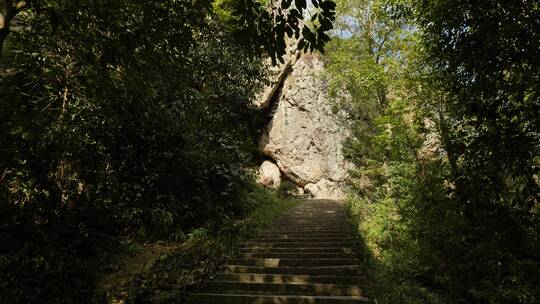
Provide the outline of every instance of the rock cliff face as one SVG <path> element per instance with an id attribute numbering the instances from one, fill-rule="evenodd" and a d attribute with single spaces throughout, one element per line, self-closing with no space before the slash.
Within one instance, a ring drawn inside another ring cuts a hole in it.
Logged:
<path id="1" fill-rule="evenodd" d="M 341 113 L 334 113 L 332 109 L 332 102 L 327 93 L 328 87 L 321 74 L 324 70 L 324 62 L 320 57 L 313 55 L 304 55 L 299 58 L 294 58 L 287 67 L 286 75 L 281 74 L 270 102 L 266 102 L 271 109 L 272 118 L 265 130 L 261 139 L 260 146 L 262 152 L 273 159 L 284 176 L 317 198 L 343 198 L 343 185 L 347 177 L 347 172 L 350 167 L 342 153 L 342 142 L 350 135 L 346 117 Z"/>

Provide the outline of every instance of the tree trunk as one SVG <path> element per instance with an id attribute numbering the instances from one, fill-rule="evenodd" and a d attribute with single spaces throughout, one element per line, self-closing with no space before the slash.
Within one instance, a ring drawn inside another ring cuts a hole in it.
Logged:
<path id="1" fill-rule="evenodd" d="M 20 12 L 28 7 L 28 3 L 24 1 L 20 1 L 14 6 L 13 0 L 0 0 L 0 56 L 2 55 L 3 47 L 6 40 L 10 32 L 10 24 L 13 19 Z"/>
<path id="2" fill-rule="evenodd" d="M 2 56 L 3 46 L 6 39 L 9 34 L 9 24 L 11 20 L 11 18 L 13 7 L 12 9 L 11 1 L 5 0 L 0 0 L 0 57 Z"/>
<path id="3" fill-rule="evenodd" d="M 438 111 L 438 117 L 439 129 L 442 141 L 442 144 L 447 153 L 448 160 L 450 165 L 451 174 L 454 181 L 458 179 L 458 173 L 457 156 L 453 149 L 451 141 L 449 135 L 450 130 L 446 122 L 446 118 L 444 116 L 443 109 L 439 108 Z"/>
<path id="4" fill-rule="evenodd" d="M 3 52 L 3 47 L 4 43 L 7 38 L 9 34 L 9 27 L 5 27 L 0 29 L 0 59 L 2 56 Z"/>

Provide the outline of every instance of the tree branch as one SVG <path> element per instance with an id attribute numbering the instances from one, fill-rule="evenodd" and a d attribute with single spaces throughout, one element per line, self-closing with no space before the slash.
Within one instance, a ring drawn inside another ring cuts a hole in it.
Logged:
<path id="1" fill-rule="evenodd" d="M 394 25 L 394 26 L 390 28 L 390 30 L 386 33 L 378 47 L 376 51 L 376 64 L 378 64 L 380 59 L 381 51 L 384 45 L 392 32 L 394 32 L 398 27 L 398 25 Z"/>

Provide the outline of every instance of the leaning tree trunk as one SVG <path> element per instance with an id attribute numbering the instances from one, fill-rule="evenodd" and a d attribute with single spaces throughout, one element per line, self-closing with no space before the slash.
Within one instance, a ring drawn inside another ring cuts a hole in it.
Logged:
<path id="1" fill-rule="evenodd" d="M 2 52 L 5 39 L 6 40 L 9 33 L 9 29 L 7 28 L 4 28 L 0 29 L 0 59 L 2 56 Z"/>
<path id="2" fill-rule="evenodd" d="M 24 1 L 20 1 L 16 3 L 13 2 L 13 0 L 0 0 L 0 56 L 2 55 L 3 47 L 6 40 L 10 32 L 10 24 L 13 19 L 20 12 L 28 7 L 28 2 Z"/>

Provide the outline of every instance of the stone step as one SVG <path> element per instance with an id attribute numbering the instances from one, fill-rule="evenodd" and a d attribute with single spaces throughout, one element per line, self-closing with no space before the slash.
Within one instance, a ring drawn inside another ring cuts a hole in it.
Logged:
<path id="1" fill-rule="evenodd" d="M 192 294 L 188 301 L 192 304 L 274 304 L 340 304 L 369 303 L 369 299 L 365 297 L 352 297 L 334 296 L 330 297 L 322 296 L 303 296 L 281 295 L 257 295 L 235 294 L 220 294 L 201 293 L 197 294 Z"/>
<path id="2" fill-rule="evenodd" d="M 326 224 L 346 224 L 349 222 L 345 219 L 340 217 L 341 218 L 328 218 L 315 217 L 311 218 L 300 218 L 282 219 L 275 221 L 274 224 L 297 224 L 302 223 L 310 225 L 323 223 Z"/>
<path id="3" fill-rule="evenodd" d="M 227 273 L 246 273 L 269 274 L 298 275 L 315 275 L 320 276 L 325 275 L 348 276 L 357 276 L 362 275 L 361 267 L 357 264 L 352 265 L 336 266 L 299 267 L 265 267 L 257 266 L 235 265 L 232 264 L 221 267 L 221 271 Z"/>
<path id="4" fill-rule="evenodd" d="M 214 278 L 216 281 L 234 281 L 248 283 L 276 283 L 299 284 L 334 284 L 357 285 L 363 285 L 367 284 L 367 280 L 365 276 L 348 276 L 326 275 L 319 276 L 313 275 L 294 275 L 272 274 L 242 273 L 217 273 Z"/>
<path id="5" fill-rule="evenodd" d="M 336 226 L 332 226 L 320 225 L 308 227 L 304 225 L 297 226 L 289 225 L 284 226 L 271 227 L 261 232 L 280 232 L 284 233 L 299 232 L 305 233 L 306 232 L 316 233 L 319 232 L 325 232 L 346 233 L 350 233 L 351 231 L 350 226 L 346 225 Z"/>
<path id="6" fill-rule="evenodd" d="M 320 224 L 324 223 L 333 224 L 337 224 L 348 223 L 348 220 L 342 216 L 336 217 L 313 216 L 313 217 L 291 218 L 282 218 L 273 222 L 273 224 L 281 224 L 279 223 L 288 224 L 295 224 L 302 223 L 310 225 Z"/>
<path id="7" fill-rule="evenodd" d="M 298 222 L 294 223 L 276 223 L 268 227 L 271 228 L 277 228 L 284 227 L 288 229 L 302 229 L 306 230 L 313 229 L 317 229 L 326 227 L 331 228 L 340 228 L 342 229 L 346 227 L 350 227 L 348 223 L 327 223 L 323 222 L 319 223 L 309 223 L 311 224 L 305 223 Z"/>
<path id="8" fill-rule="evenodd" d="M 292 240 L 297 239 L 302 241 L 299 242 L 306 241 L 324 241 L 345 240 L 350 241 L 352 238 L 352 236 L 347 234 L 337 234 L 329 235 L 331 234 L 320 235 L 314 233 L 310 234 L 270 234 L 266 234 L 260 235 L 252 241 L 267 240 L 279 241 L 288 240 Z"/>
<path id="9" fill-rule="evenodd" d="M 356 258 L 312 258 L 308 259 L 302 258 L 247 258 L 243 259 L 239 258 L 232 261 L 231 264 L 238 265 L 252 266 L 267 267 L 304 267 L 327 266 L 337 266 L 352 265 L 360 263 Z"/>
<path id="10" fill-rule="evenodd" d="M 260 234 L 290 234 L 294 233 L 299 234 L 331 234 L 350 235 L 351 231 L 349 227 L 346 227 L 338 229 L 306 229 L 298 228 L 294 229 L 288 228 L 275 229 L 275 228 L 263 230 Z"/>
<path id="11" fill-rule="evenodd" d="M 346 208 L 339 207 L 337 208 L 315 207 L 306 206 L 305 208 L 298 208 L 291 211 L 284 216 L 285 217 L 297 217 L 308 216 L 312 214 L 320 215 L 325 216 L 332 216 L 338 214 L 344 214 L 347 212 Z"/>
<path id="12" fill-rule="evenodd" d="M 354 252 L 351 248 L 347 247 L 314 247 L 298 248 L 282 247 L 284 248 L 276 247 L 269 248 L 267 247 L 244 247 L 240 249 L 240 253 L 315 253 L 319 252 L 324 253 L 341 253 L 354 254 Z"/>
<path id="13" fill-rule="evenodd" d="M 325 219 L 327 218 L 332 219 L 346 219 L 347 212 L 342 210 L 338 210 L 334 211 L 323 212 L 315 211 L 302 211 L 300 212 L 287 215 L 277 220 L 278 221 L 286 219 L 292 219 L 290 220 L 299 219 L 314 219 L 312 218 Z"/>
<path id="14" fill-rule="evenodd" d="M 349 227 L 349 224 L 345 222 L 339 223 L 328 223 L 322 222 L 318 223 L 314 221 L 313 223 L 297 223 L 299 222 L 286 224 L 275 223 L 269 226 L 269 228 L 280 228 L 285 227 L 288 229 L 302 229 L 307 230 L 311 229 L 332 228 L 340 228 Z"/>
<path id="15" fill-rule="evenodd" d="M 352 229 L 347 219 L 347 211 L 343 203 L 326 200 L 310 200 L 292 209 L 283 217 L 261 232 L 257 238 L 247 242 L 238 255 L 229 265 L 218 267 L 212 281 L 208 282 L 203 292 L 192 294 L 188 299 L 188 303 L 197 304 L 280 304 L 327 304 L 366 303 L 370 300 L 364 296 L 362 288 L 368 282 L 352 248 Z"/>
<path id="16" fill-rule="evenodd" d="M 296 235 L 303 236 L 307 235 L 312 236 L 337 235 L 344 236 L 350 236 L 352 231 L 344 229 L 326 230 L 288 230 L 277 230 L 273 229 L 271 230 L 265 230 L 261 231 L 260 236 L 269 235 L 277 236 L 288 235 Z"/>
<path id="17" fill-rule="evenodd" d="M 321 227 L 314 227 L 298 226 L 287 225 L 283 226 L 275 227 L 270 227 L 260 232 L 265 233 L 271 232 L 276 233 L 299 233 L 303 234 L 308 233 L 350 233 L 351 231 L 350 226 L 346 225 L 342 225 L 341 227 L 327 227 L 329 228 Z"/>
<path id="18" fill-rule="evenodd" d="M 282 223 L 295 224 L 299 222 L 303 222 L 307 224 L 333 223 L 349 223 L 348 218 L 347 220 L 347 215 L 343 215 L 329 216 L 321 215 L 317 215 L 297 217 L 286 217 L 273 221 L 273 224 Z"/>
<path id="19" fill-rule="evenodd" d="M 258 258 L 295 258 L 304 259 L 309 258 L 307 259 L 316 258 L 348 258 L 350 259 L 355 258 L 355 254 L 349 254 L 342 252 L 281 252 L 252 252 L 250 253 L 244 253 L 239 256 L 245 259 Z"/>
<path id="20" fill-rule="evenodd" d="M 300 232 L 296 231 L 286 232 L 275 232 L 271 233 L 264 231 L 258 236 L 261 237 L 279 237 L 283 238 L 306 237 L 340 237 L 345 236 L 350 237 L 350 234 L 346 232 L 329 232 L 331 231 L 325 232 L 315 232 L 311 231 L 307 232 Z"/>
<path id="21" fill-rule="evenodd" d="M 333 220 L 340 220 L 342 221 L 347 220 L 346 216 L 346 212 L 340 211 L 317 212 L 311 211 L 307 211 L 299 213 L 287 215 L 276 220 L 276 222 L 286 220 L 309 219 L 320 220 L 324 220 L 328 219 Z"/>
<path id="22" fill-rule="evenodd" d="M 283 241 L 277 242 L 254 242 L 252 241 L 245 244 L 250 247 L 263 247 L 267 248 L 278 247 L 301 248 L 312 247 L 350 247 L 351 243 L 350 241 L 328 242 L 315 242 L 317 241 L 309 242 L 281 242 Z"/>
<path id="23" fill-rule="evenodd" d="M 342 210 L 337 210 L 335 211 L 322 212 L 316 211 L 301 211 L 297 213 L 287 215 L 276 220 L 277 221 L 286 220 L 291 219 L 289 220 L 300 219 L 336 219 L 345 220 L 346 218 L 347 212 Z"/>
<path id="24" fill-rule="evenodd" d="M 350 242 L 352 241 L 351 237 L 344 236 L 338 237 L 300 237 L 296 238 L 283 236 L 281 237 L 259 237 L 253 240 L 253 242 L 265 242 L 269 243 L 280 242 L 295 242 L 299 243 L 310 242 L 342 242 L 340 241 Z"/>
<path id="25" fill-rule="evenodd" d="M 345 222 L 341 223 L 326 223 L 322 222 L 319 220 L 313 220 L 313 222 L 309 224 L 297 224 L 299 223 L 283 224 L 277 223 L 275 222 L 269 226 L 268 227 L 267 229 L 299 229 L 304 230 L 319 229 L 326 227 L 332 227 L 342 229 L 346 228 L 350 228 L 350 224 Z"/>
<path id="26" fill-rule="evenodd" d="M 218 281 L 211 281 L 206 287 L 206 292 L 211 293 L 239 294 L 276 295 L 295 295 L 318 296 L 363 296 L 362 287 L 355 285 L 318 284 L 294 284 L 272 283 L 248 283 L 240 282 Z"/>

